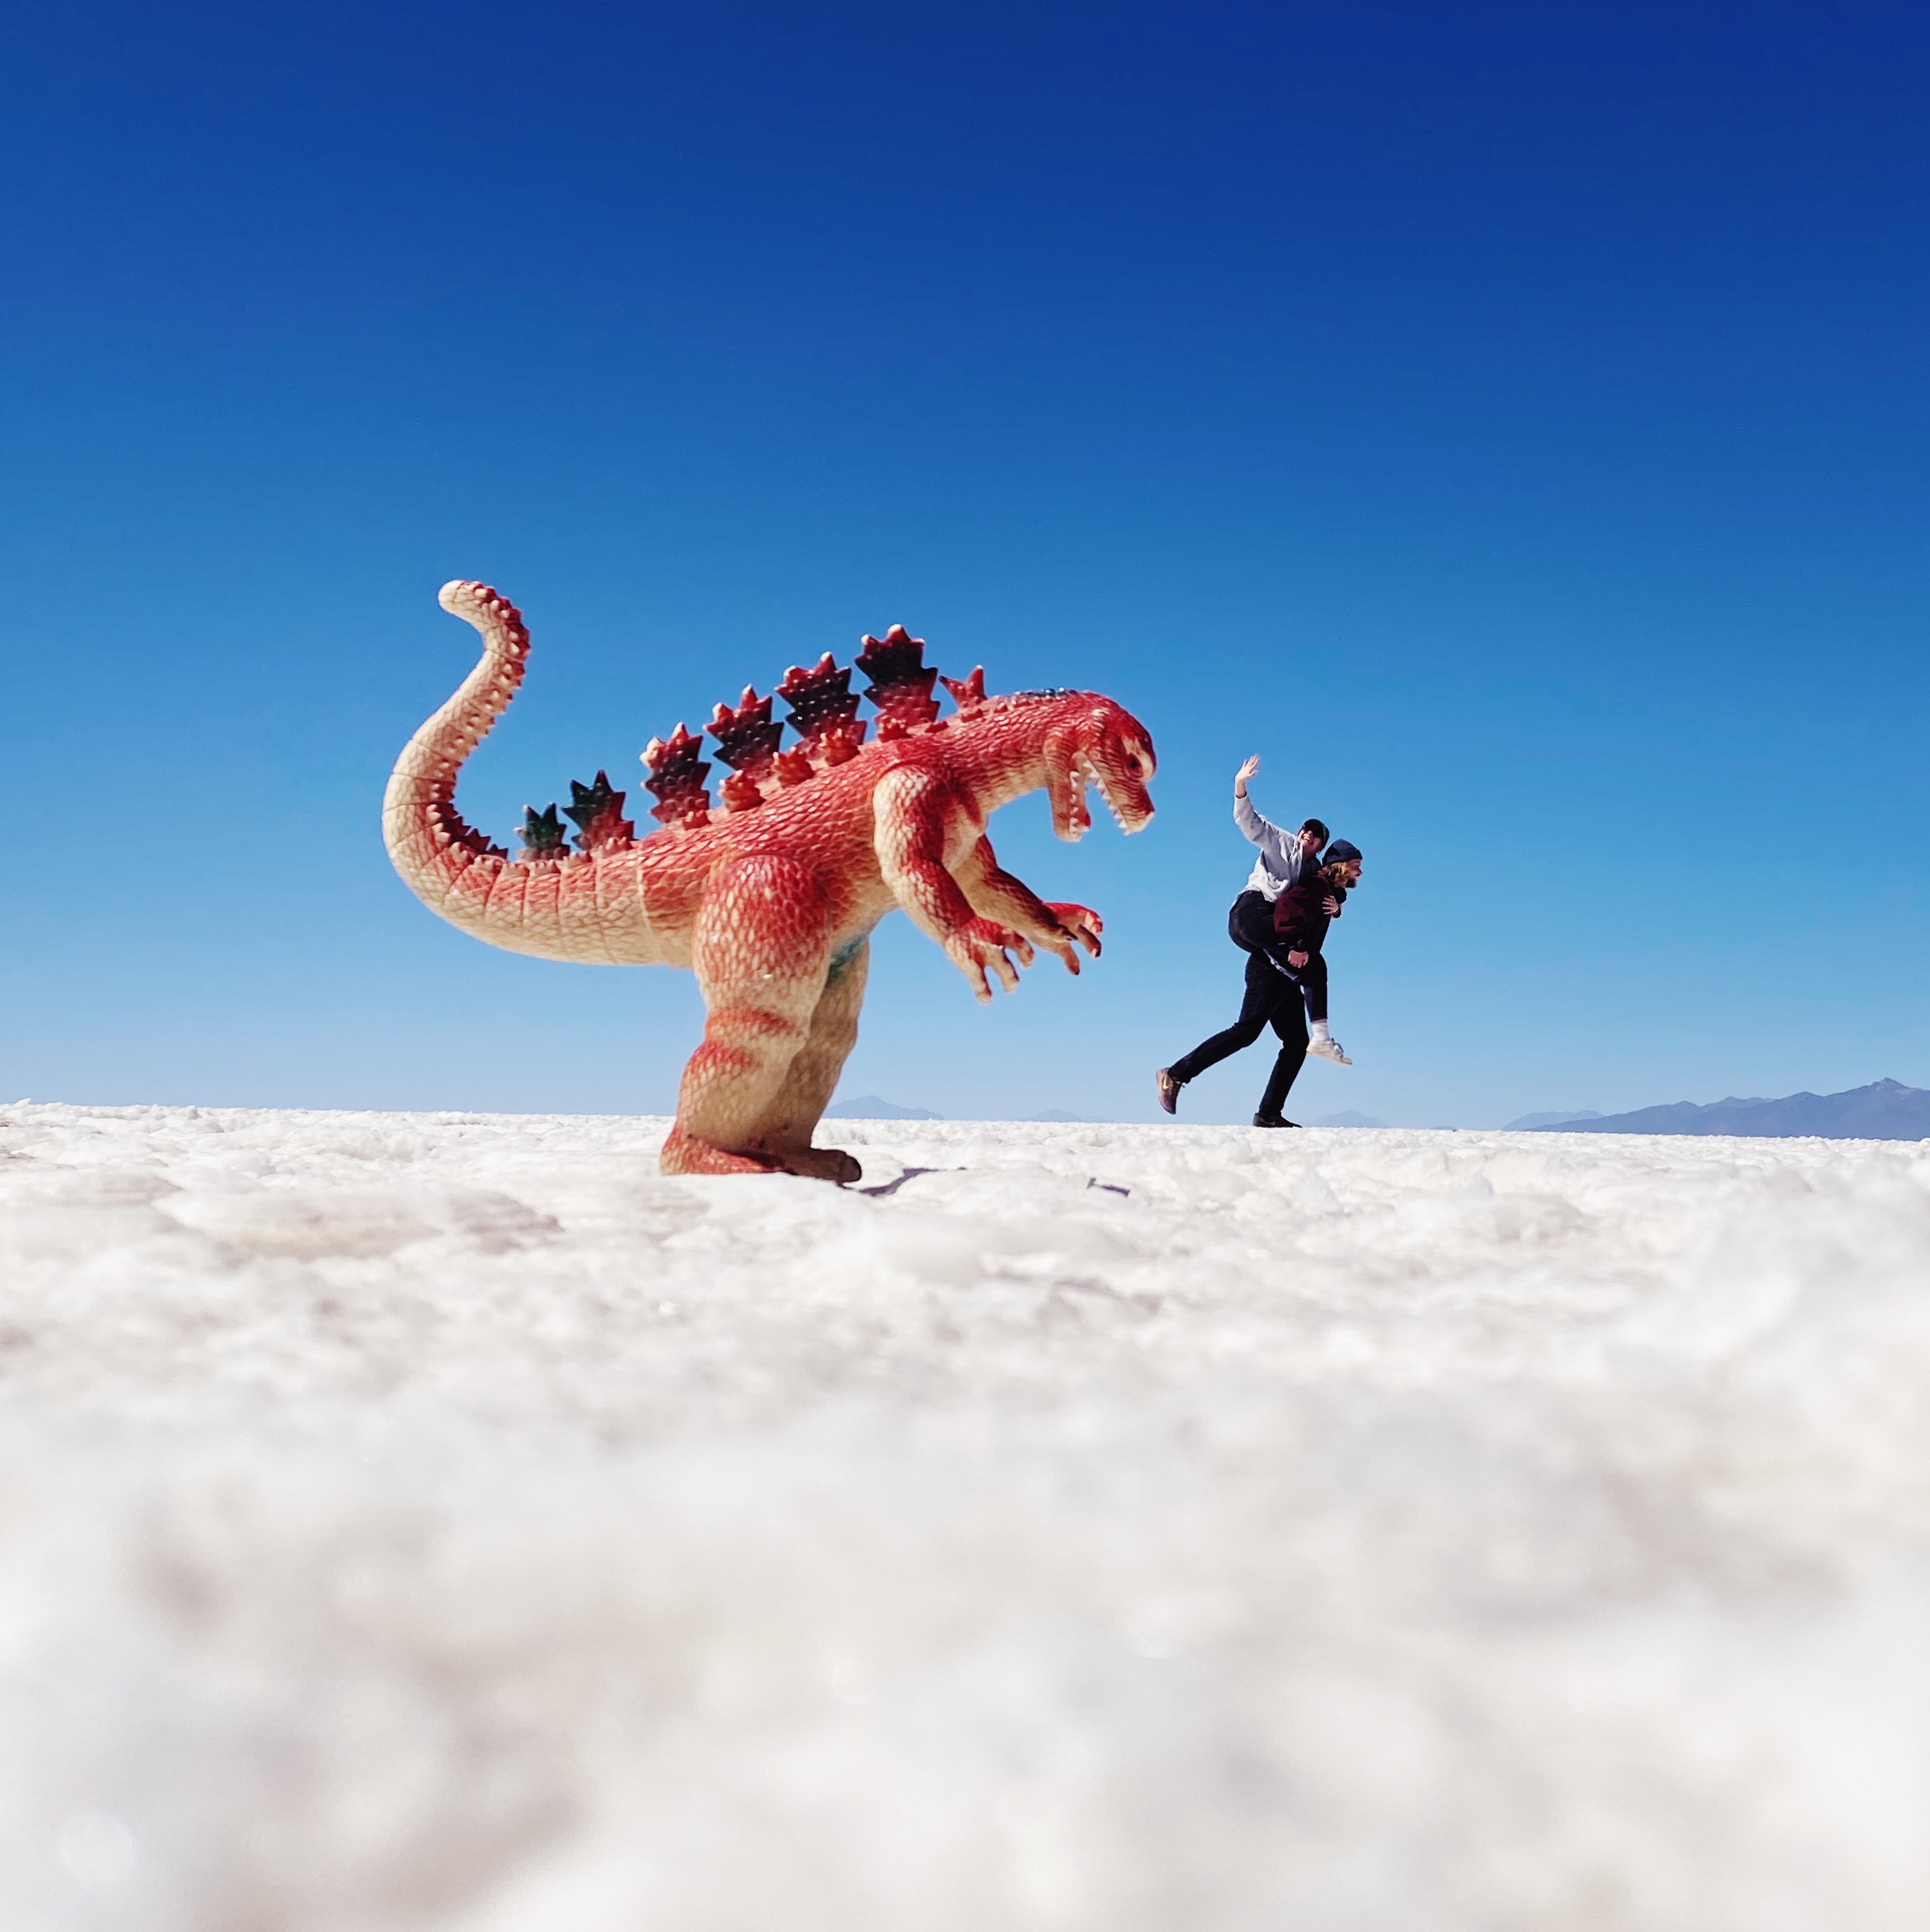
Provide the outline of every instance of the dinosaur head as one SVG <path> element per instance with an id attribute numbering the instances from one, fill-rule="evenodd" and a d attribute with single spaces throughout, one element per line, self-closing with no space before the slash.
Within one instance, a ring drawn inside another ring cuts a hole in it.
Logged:
<path id="1" fill-rule="evenodd" d="M 1120 706 L 1097 693 L 1069 692 L 1055 700 L 1061 712 L 1045 737 L 1047 781 L 1055 834 L 1063 840 L 1077 841 L 1092 823 L 1085 798 L 1088 783 L 1095 786 L 1124 832 L 1131 834 L 1144 828 L 1155 812 L 1146 782 L 1153 776 L 1157 763 L 1150 736 L 1142 725 Z"/>

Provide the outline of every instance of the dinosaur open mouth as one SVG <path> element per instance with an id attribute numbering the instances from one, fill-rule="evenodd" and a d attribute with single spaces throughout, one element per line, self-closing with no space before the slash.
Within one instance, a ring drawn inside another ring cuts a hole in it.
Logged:
<path id="1" fill-rule="evenodd" d="M 1063 827 L 1058 836 L 1077 842 L 1089 829 L 1092 821 L 1085 797 L 1086 774 L 1081 759 L 1075 757 L 1067 770 L 1064 778 Z"/>
<path id="2" fill-rule="evenodd" d="M 1091 819 L 1085 803 L 1085 787 L 1089 783 L 1096 789 L 1123 833 L 1129 834 L 1136 828 L 1136 823 L 1131 823 L 1098 763 L 1087 754 L 1081 753 L 1076 757 L 1072 774 L 1073 802 L 1073 820 L 1082 830 L 1090 826 Z M 1144 814 L 1136 814 L 1137 823 L 1144 823 Z"/>

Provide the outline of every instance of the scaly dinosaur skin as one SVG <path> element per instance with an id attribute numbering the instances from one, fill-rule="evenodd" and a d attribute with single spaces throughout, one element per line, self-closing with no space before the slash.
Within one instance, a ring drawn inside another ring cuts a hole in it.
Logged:
<path id="1" fill-rule="evenodd" d="M 980 674 L 946 684 L 960 710 L 939 720 L 920 642 L 897 627 L 860 657 L 879 713 L 868 744 L 847 680 L 827 654 L 813 672 L 794 668 L 781 685 L 803 742 L 781 752 L 767 697 L 718 709 L 709 728 L 735 771 L 710 808 L 694 739 L 683 729 L 644 753 L 663 829 L 638 840 L 601 773 L 595 787 L 574 786 L 579 850 L 564 848 L 555 808 L 526 813 L 525 851 L 515 860 L 463 821 L 453 802 L 460 766 L 507 706 L 525 675 L 529 637 L 517 610 L 487 586 L 455 581 L 439 601 L 483 636 L 482 660 L 404 748 L 389 781 L 384 804 L 384 840 L 399 875 L 431 910 L 476 937 L 514 951 L 582 963 L 691 967 L 708 1009 L 705 1038 L 687 1064 L 661 1167 L 672 1174 L 787 1171 L 839 1181 L 859 1178 L 857 1162 L 811 1139 L 856 1038 L 872 928 L 896 906 L 942 947 L 984 1001 L 994 979 L 1010 992 L 1040 947 L 1079 971 L 1078 948 L 1100 954 L 1101 920 L 1083 906 L 1045 902 L 998 864 L 984 829 L 992 811 L 1036 789 L 1048 791 L 1056 834 L 1075 841 L 1089 827 L 1085 786 L 1093 781 L 1127 833 L 1149 822 L 1154 755 L 1149 733 L 1119 706 L 1097 694 L 1060 691 L 986 698 Z"/>

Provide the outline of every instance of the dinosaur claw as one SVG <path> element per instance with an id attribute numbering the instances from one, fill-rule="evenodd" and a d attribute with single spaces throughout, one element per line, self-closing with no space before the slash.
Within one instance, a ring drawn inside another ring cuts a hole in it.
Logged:
<path id="1" fill-rule="evenodd" d="M 775 1151 L 784 1169 L 798 1177 L 827 1181 L 842 1186 L 852 1184 L 863 1178 L 863 1168 L 856 1158 L 842 1149 L 805 1147 L 780 1148 Z"/>

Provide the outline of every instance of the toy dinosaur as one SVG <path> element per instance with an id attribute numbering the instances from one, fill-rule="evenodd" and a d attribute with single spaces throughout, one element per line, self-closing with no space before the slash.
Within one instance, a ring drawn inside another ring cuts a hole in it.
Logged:
<path id="1" fill-rule="evenodd" d="M 811 671 L 793 666 L 777 688 L 791 717 L 773 722 L 771 695 L 718 706 L 707 729 L 730 773 L 711 806 L 699 733 L 652 740 L 642 755 L 660 828 L 639 840 L 605 774 L 572 788 L 573 851 L 555 807 L 526 810 L 522 851 L 514 858 L 464 822 L 453 802 L 459 767 L 506 707 L 525 675 L 529 636 L 518 611 L 490 587 L 460 580 L 443 586 L 439 601 L 483 636 L 480 662 L 404 748 L 386 788 L 383 835 L 397 872 L 428 907 L 468 933 L 514 951 L 581 963 L 690 966 L 708 1011 L 704 1039 L 687 1064 L 660 1166 L 672 1174 L 784 1171 L 844 1181 L 860 1177 L 855 1158 L 811 1139 L 856 1038 L 872 928 L 895 905 L 942 947 L 984 1000 L 994 977 L 1010 992 L 1040 947 L 1079 971 L 1078 948 L 1100 954 L 1101 920 L 1087 907 L 1044 902 L 998 864 L 984 827 L 998 806 L 1044 788 L 1058 837 L 1076 841 L 1089 827 L 1088 780 L 1128 834 L 1149 822 L 1154 751 L 1146 729 L 1109 698 L 1063 689 L 987 697 L 981 671 L 943 684 L 958 709 L 941 719 L 921 642 L 894 626 L 857 657 L 876 711 L 871 743 L 849 679 L 827 653 Z M 780 748 L 788 722 L 798 742 Z"/>

